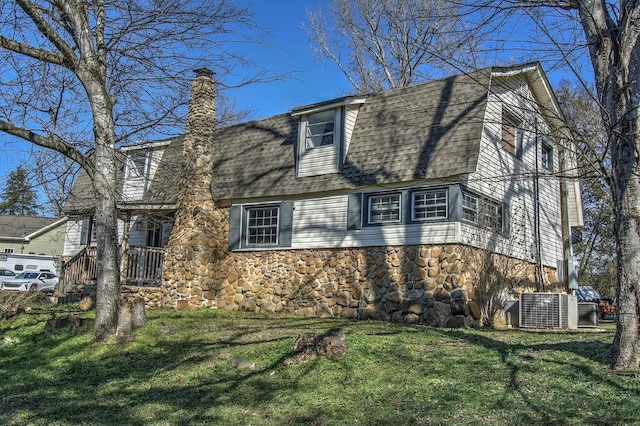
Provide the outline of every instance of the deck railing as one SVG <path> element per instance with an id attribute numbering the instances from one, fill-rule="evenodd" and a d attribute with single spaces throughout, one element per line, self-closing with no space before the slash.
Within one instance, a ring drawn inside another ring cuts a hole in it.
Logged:
<path id="1" fill-rule="evenodd" d="M 162 274 L 164 259 L 164 249 L 156 247 L 136 246 L 130 246 L 127 252 L 126 271 L 122 284 L 133 285 L 152 286 L 161 284 Z M 78 285 L 95 283 L 97 275 L 96 247 L 89 247 L 84 249 L 68 261 L 63 264 L 61 276 L 63 286 L 60 290 L 61 294 L 67 293 L 73 290 Z"/>
<path id="2" fill-rule="evenodd" d="M 96 247 L 87 247 L 78 253 L 68 261 L 64 263 L 63 262 L 61 275 L 63 287 L 59 290 L 61 294 L 66 294 L 78 285 L 91 283 L 96 280 L 97 272 L 96 251 Z"/>
<path id="3" fill-rule="evenodd" d="M 164 249 L 156 247 L 136 246 L 131 246 L 128 251 L 127 269 L 125 277 L 125 283 L 131 285 L 160 285 L 162 277 L 164 258 Z"/>

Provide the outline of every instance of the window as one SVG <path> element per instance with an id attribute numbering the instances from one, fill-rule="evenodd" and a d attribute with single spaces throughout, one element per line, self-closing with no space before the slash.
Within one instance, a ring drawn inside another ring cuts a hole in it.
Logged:
<path id="1" fill-rule="evenodd" d="M 553 151 L 551 147 L 545 143 L 545 144 L 542 145 L 541 152 L 541 163 L 542 167 L 550 171 L 554 170 L 553 169 Z"/>
<path id="2" fill-rule="evenodd" d="M 500 203 L 484 198 L 469 192 L 463 191 L 462 195 L 463 199 L 463 220 L 474 224 L 484 228 L 499 232 L 503 232 L 502 207 Z"/>
<path id="3" fill-rule="evenodd" d="M 133 178 L 142 177 L 146 176 L 146 170 L 148 151 L 135 151 L 130 153 L 127 169 L 127 177 Z"/>
<path id="4" fill-rule="evenodd" d="M 12 248 L 5 248 L 4 251 L 4 253 L 10 254 L 14 253 L 14 249 Z"/>
<path id="5" fill-rule="evenodd" d="M 335 110 L 329 110 L 312 114 L 308 116 L 306 126 L 305 149 L 311 149 L 334 144 L 335 118 Z"/>
<path id="6" fill-rule="evenodd" d="M 521 128 L 522 122 L 512 114 L 503 110 L 502 117 L 502 148 L 521 159 L 523 146 L 523 132 Z"/>
<path id="7" fill-rule="evenodd" d="M 229 236 L 228 245 L 231 250 L 246 249 L 258 249 L 265 248 L 270 249 L 284 247 L 291 247 L 293 223 L 294 200 L 283 200 L 280 202 L 267 205 L 232 205 L 229 215 Z"/>
<path id="8" fill-rule="evenodd" d="M 81 220 L 81 226 L 80 245 L 86 245 L 90 243 L 94 244 L 97 240 L 97 228 L 94 222 L 88 218 Z M 91 221 L 92 227 L 90 236 L 92 240 L 88 241 L 88 226 Z"/>
<path id="9" fill-rule="evenodd" d="M 372 224 L 391 223 L 395 223 L 400 222 L 401 214 L 401 196 L 400 192 L 395 194 L 375 195 L 369 196 L 368 223 Z"/>
<path id="10" fill-rule="evenodd" d="M 278 206 L 269 206 L 267 207 L 254 207 L 246 209 L 247 215 L 247 223 L 246 242 L 248 246 L 278 245 L 278 216 L 279 210 Z"/>
<path id="11" fill-rule="evenodd" d="M 447 189 L 440 189 L 421 192 L 413 192 L 413 211 L 412 220 L 428 220 L 448 217 L 447 216 Z"/>

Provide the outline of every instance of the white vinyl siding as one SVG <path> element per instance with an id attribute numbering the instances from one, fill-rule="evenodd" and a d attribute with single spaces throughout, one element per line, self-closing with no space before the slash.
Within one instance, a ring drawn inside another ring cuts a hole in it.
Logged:
<path id="1" fill-rule="evenodd" d="M 84 225 L 88 220 L 88 218 L 83 218 L 79 219 L 68 219 L 66 226 L 63 254 L 62 255 L 66 257 L 75 255 L 85 248 L 85 242 L 82 237 L 84 236 L 83 227 L 86 229 L 86 225 Z M 118 244 L 122 243 L 124 232 L 124 221 L 118 220 L 117 224 Z M 95 236 L 92 240 L 92 246 L 96 245 Z"/>
<path id="2" fill-rule="evenodd" d="M 143 199 L 150 183 L 154 177 L 161 159 L 165 151 L 163 146 L 155 149 L 147 148 L 139 151 L 131 150 L 126 152 L 128 156 L 125 167 L 125 178 L 123 181 L 122 196 L 124 201 L 132 202 Z"/>
<path id="3" fill-rule="evenodd" d="M 525 79 L 517 76 L 494 78 L 485 115 L 485 124 L 478 162 L 478 170 L 466 178 L 464 184 L 472 193 L 491 197 L 496 200 L 507 200 L 509 204 L 509 235 L 504 237 L 470 224 L 463 224 L 462 239 L 465 243 L 522 259 L 534 261 L 536 256 L 535 205 L 539 204 L 540 216 L 541 257 L 544 265 L 556 268 L 558 259 L 562 259 L 559 182 L 557 178 L 548 175 L 538 179 L 538 203 L 535 202 L 535 166 L 539 153 L 536 153 L 536 130 L 538 134 L 538 150 L 542 144 L 541 135 L 548 135 L 548 128 L 542 116 L 534 112 L 538 109 Z M 522 142 L 521 161 L 502 147 L 502 116 L 504 108 L 521 115 Z"/>
<path id="4" fill-rule="evenodd" d="M 301 117 L 299 132 L 297 172 L 298 177 L 315 176 L 330 173 L 340 172 L 342 152 L 342 137 L 341 108 L 334 109 Z M 330 128 L 326 121 L 321 120 L 324 116 L 332 114 L 334 118 L 333 133 L 329 132 Z M 319 117 L 317 122 L 309 119 L 314 117 Z M 331 138 L 331 143 L 329 143 L 329 135 Z M 323 140 L 326 142 L 323 146 Z"/>
<path id="5" fill-rule="evenodd" d="M 388 224 L 384 226 L 365 226 L 357 230 L 347 230 L 348 196 L 342 195 L 310 199 L 296 200 L 293 216 L 292 248 L 324 248 L 380 246 L 393 245 L 454 243 L 459 242 L 458 224 L 454 222 L 429 222 L 406 224 Z"/>
<path id="6" fill-rule="evenodd" d="M 345 108 L 344 121 L 344 139 L 343 158 L 346 158 L 349 148 L 351 139 L 354 129 L 360 105 L 350 105 Z"/>

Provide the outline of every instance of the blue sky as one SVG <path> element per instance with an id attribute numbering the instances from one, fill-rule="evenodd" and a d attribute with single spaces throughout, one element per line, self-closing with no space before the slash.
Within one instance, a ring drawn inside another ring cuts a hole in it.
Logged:
<path id="1" fill-rule="evenodd" d="M 292 73 L 291 77 L 285 80 L 262 84 L 255 84 L 228 91 L 239 109 L 249 109 L 253 111 L 249 119 L 255 119 L 285 112 L 295 107 L 342 96 L 350 89 L 350 85 L 335 64 L 318 60 L 312 50 L 303 26 L 306 21 L 306 11 L 308 7 L 317 7 L 319 3 L 327 0 L 236 0 L 241 4 L 250 4 L 255 16 L 257 25 L 269 31 L 269 36 L 263 39 L 265 45 L 248 47 L 252 61 L 260 68 L 271 70 L 275 74 Z M 27 159 L 31 148 L 29 144 L 9 139 L 0 135 L 0 188 L 9 172 Z M 530 60 L 540 53 L 528 51 L 528 47 L 519 44 L 516 50 L 496 51 L 491 59 L 494 65 L 504 65 L 509 62 L 520 62 Z M 496 40 L 503 37 L 510 38 L 522 31 L 521 23 L 515 23 L 511 33 L 496 35 Z M 548 77 L 554 87 L 563 75 L 557 72 L 548 72 Z M 209 64 L 210 68 L 215 69 L 215 64 Z M 263 38 L 263 33 L 257 36 Z"/>
<path id="2" fill-rule="evenodd" d="M 252 53 L 253 59 L 259 66 L 270 69 L 277 74 L 292 73 L 292 77 L 284 81 L 253 85 L 234 90 L 230 95 L 236 99 L 238 107 L 256 110 L 251 118 L 262 118 L 288 111 L 294 107 L 342 96 L 351 88 L 347 80 L 334 64 L 318 61 L 311 49 L 311 45 L 303 28 L 306 18 L 306 10 L 308 6 L 316 8 L 320 1 L 313 2 L 284 0 L 257 0 L 250 3 L 258 25 L 270 31 L 271 39 L 267 41 L 272 47 L 255 49 Z"/>

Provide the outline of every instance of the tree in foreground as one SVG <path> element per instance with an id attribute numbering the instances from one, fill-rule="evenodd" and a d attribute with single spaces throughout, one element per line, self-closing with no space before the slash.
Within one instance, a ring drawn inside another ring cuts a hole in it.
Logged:
<path id="1" fill-rule="evenodd" d="M 94 337 L 99 340 L 114 335 L 117 318 L 117 300 L 119 293 L 119 255 L 116 202 L 116 171 L 120 167 L 115 152 L 116 147 L 134 141 L 183 130 L 182 117 L 186 103 L 191 71 L 204 63 L 215 65 L 219 80 L 229 76 L 243 59 L 226 49 L 225 41 L 238 42 L 237 30 L 253 26 L 250 13 L 230 0 L 211 0 L 199 2 L 181 2 L 170 0 L 18 0 L 0 5 L 0 131 L 60 153 L 77 163 L 92 178 L 95 204 L 94 222 L 97 232 L 98 262 L 96 315 Z"/>
<path id="2" fill-rule="evenodd" d="M 640 146 L 640 78 L 640 3 L 633 1 L 585 0 L 484 0 L 467 4 L 504 21 L 515 16 L 531 18 L 534 28 L 529 33 L 535 36 L 525 44 L 520 40 L 520 48 L 531 48 L 539 55 L 548 55 L 545 59 L 549 60 L 553 54 L 559 59 L 554 66 L 559 64 L 572 71 L 585 88 L 591 86 L 585 76 L 591 74 L 580 68 L 580 55 L 586 50 L 595 81 L 594 96 L 605 131 L 604 155 L 599 163 L 594 164 L 594 171 L 605 176 L 608 181 L 614 208 L 614 231 L 616 252 L 617 298 L 618 310 L 617 331 L 609 353 L 613 369 L 619 370 L 637 368 L 640 364 Z M 520 28 L 519 34 L 527 34 Z"/>
<path id="3" fill-rule="evenodd" d="M 333 61 L 348 79 L 357 93 L 363 94 L 407 85 L 440 76 L 454 70 L 466 70 L 477 68 L 475 61 L 477 47 L 483 41 L 485 27 L 469 27 L 465 21 L 465 15 L 457 3 L 446 0 L 331 0 L 325 6 L 307 10 L 308 20 L 307 32 L 319 57 Z"/>
<path id="4" fill-rule="evenodd" d="M 600 108 L 597 102 L 592 96 L 592 91 L 578 84 L 572 84 L 566 79 L 561 81 L 556 93 L 568 125 L 575 136 L 575 143 L 582 193 L 585 226 L 582 231 L 583 239 L 574 245 L 576 255 L 579 259 L 578 280 L 581 285 L 591 285 L 603 296 L 613 298 L 616 290 L 614 220 L 614 206 L 611 194 L 611 164 L 607 147 L 607 135 L 600 116 Z"/>
<path id="5" fill-rule="evenodd" d="M 10 172 L 6 181 L 1 195 L 2 199 L 0 202 L 0 214 L 5 215 L 25 215 L 29 216 L 38 214 L 37 196 L 32 186 L 26 169 L 19 165 L 16 169 Z"/>

